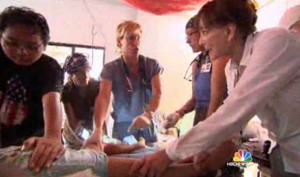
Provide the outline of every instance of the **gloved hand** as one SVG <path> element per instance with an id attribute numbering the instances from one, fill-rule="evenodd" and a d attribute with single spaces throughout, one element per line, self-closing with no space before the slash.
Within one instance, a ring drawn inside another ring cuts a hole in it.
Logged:
<path id="1" fill-rule="evenodd" d="M 175 112 L 170 114 L 166 117 L 166 118 L 163 123 L 163 127 L 166 129 L 172 127 L 174 127 L 180 118 L 182 117 L 179 113 Z"/>

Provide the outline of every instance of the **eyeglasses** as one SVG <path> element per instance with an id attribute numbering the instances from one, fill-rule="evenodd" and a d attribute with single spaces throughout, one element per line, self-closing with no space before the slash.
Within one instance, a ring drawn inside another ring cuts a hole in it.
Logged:
<path id="1" fill-rule="evenodd" d="M 2 35 L 1 39 L 2 37 L 4 44 L 4 48 L 5 46 L 14 50 L 19 50 L 24 49 L 28 52 L 38 52 L 40 48 L 43 44 L 44 43 L 36 44 L 27 44 L 25 43 L 21 44 L 14 41 L 9 40 L 8 38 Z"/>
<path id="2" fill-rule="evenodd" d="M 198 33 L 198 30 L 196 30 L 188 34 L 186 34 L 186 39 L 188 39 L 192 37 L 193 35 Z"/>

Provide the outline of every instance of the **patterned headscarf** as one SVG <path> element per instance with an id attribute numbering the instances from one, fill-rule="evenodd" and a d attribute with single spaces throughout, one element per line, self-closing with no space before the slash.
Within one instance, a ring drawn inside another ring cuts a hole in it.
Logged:
<path id="1" fill-rule="evenodd" d="M 67 57 L 63 68 L 65 72 L 66 72 L 71 75 L 84 68 L 90 68 L 90 66 L 86 56 L 80 53 L 75 53 L 72 55 Z"/>

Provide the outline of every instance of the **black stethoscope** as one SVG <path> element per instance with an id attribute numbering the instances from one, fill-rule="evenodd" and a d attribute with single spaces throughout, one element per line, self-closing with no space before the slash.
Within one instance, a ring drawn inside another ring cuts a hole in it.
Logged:
<path id="1" fill-rule="evenodd" d="M 192 81 L 191 76 L 192 78 L 192 71 L 191 74 L 187 75 L 189 70 L 193 64 L 194 62 L 198 62 L 197 65 L 198 69 L 199 68 L 201 59 L 204 57 L 207 57 L 208 55 L 208 51 L 205 51 L 203 52 L 195 58 L 191 61 L 193 62 L 191 62 L 186 70 L 183 78 L 186 80 L 191 82 Z"/>
<path id="2" fill-rule="evenodd" d="M 125 72 L 125 76 L 128 87 L 127 91 L 130 93 L 133 93 L 133 85 L 130 79 L 129 75 L 129 71 L 127 66 L 122 56 L 121 58 L 122 64 Z M 139 57 L 139 71 L 138 71 L 142 78 L 141 81 L 142 79 L 142 84 L 146 86 L 147 84 L 145 76 L 146 76 L 145 69 L 143 65 L 144 64 L 142 60 Z"/>

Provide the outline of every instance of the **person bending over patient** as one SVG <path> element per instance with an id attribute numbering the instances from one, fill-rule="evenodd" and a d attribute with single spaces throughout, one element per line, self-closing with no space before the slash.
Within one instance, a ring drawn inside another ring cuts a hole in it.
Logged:
<path id="1" fill-rule="evenodd" d="M 62 96 L 62 101 L 66 112 L 67 118 L 64 124 L 64 129 L 63 134 L 66 145 L 70 148 L 75 149 L 81 149 L 84 139 L 81 134 L 85 130 L 88 132 L 92 132 L 93 128 L 94 104 L 100 88 L 99 89 L 100 83 L 96 79 L 91 78 L 89 72 L 91 67 L 86 56 L 80 53 L 75 53 L 67 58 L 64 67 L 64 71 L 69 74 L 69 78 L 63 89 Z M 113 154 L 128 153 L 134 150 L 146 147 L 144 142 L 140 142 L 132 145 L 122 144 L 114 145 L 116 144 L 104 144 L 106 150 L 110 150 L 106 152 L 108 155 Z"/>
<path id="2" fill-rule="evenodd" d="M 125 21 L 117 26 L 117 38 L 116 36 L 117 46 L 120 51 L 120 57 L 113 61 L 105 64 L 100 75 L 101 83 L 101 88 L 98 97 L 96 98 L 95 121 L 95 127 L 91 136 L 86 140 L 85 144 L 97 142 L 101 146 L 101 141 L 103 125 L 105 118 L 107 114 L 111 96 L 113 93 L 113 111 L 111 115 L 114 120 L 113 137 L 123 141 L 127 137 L 132 135 L 137 141 L 141 138 L 145 139 L 146 143 L 150 145 L 157 142 L 156 128 L 155 127 L 152 118 L 153 113 L 155 112 L 159 105 L 161 95 L 160 74 L 162 72 L 162 68 L 157 60 L 144 56 L 139 54 L 140 40 L 142 36 L 142 29 L 141 25 L 133 21 Z"/>
<path id="3" fill-rule="evenodd" d="M 0 147 L 2 148 L 14 145 L 21 145 L 27 139 L 36 135 L 37 144 L 35 149 L 29 166 L 38 170 L 40 167 L 50 165 L 54 157 L 60 155 L 64 150 L 61 141 L 61 125 L 62 121 L 60 99 L 60 93 L 63 87 L 63 72 L 57 61 L 43 53 L 50 38 L 50 33 L 48 24 L 44 16 L 29 8 L 12 6 L 4 9 L 0 16 L 0 39 L 1 43 L 0 48 Z"/>

